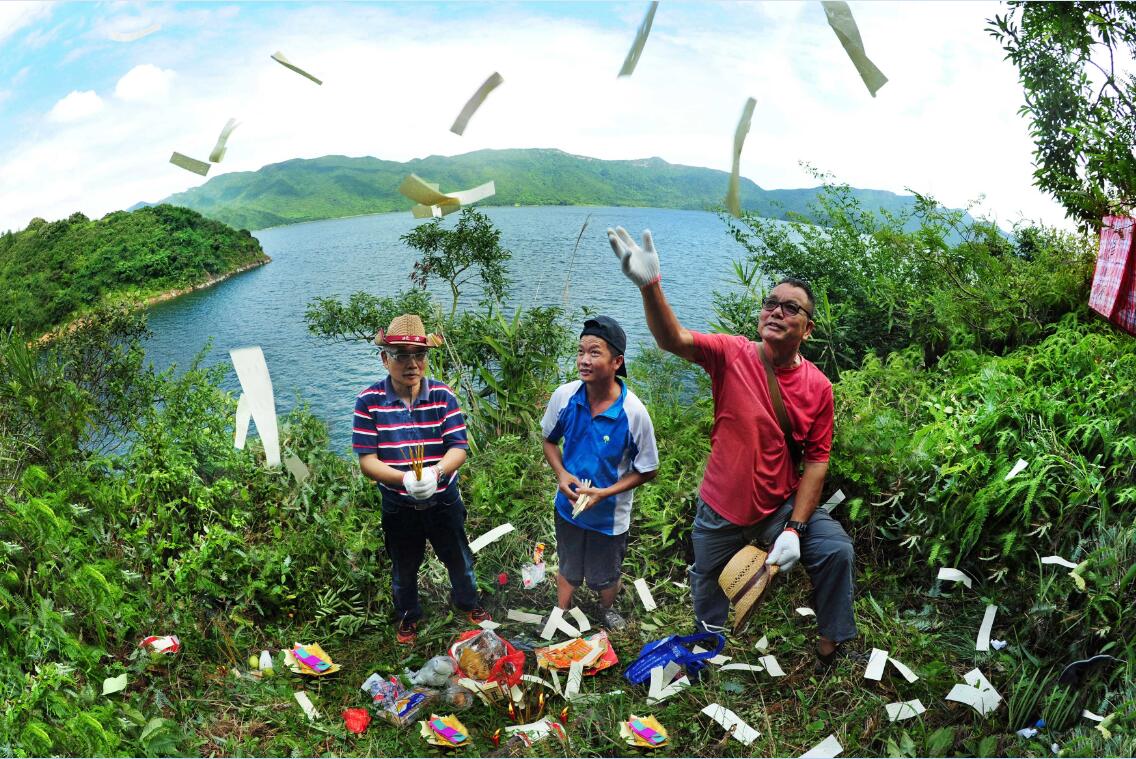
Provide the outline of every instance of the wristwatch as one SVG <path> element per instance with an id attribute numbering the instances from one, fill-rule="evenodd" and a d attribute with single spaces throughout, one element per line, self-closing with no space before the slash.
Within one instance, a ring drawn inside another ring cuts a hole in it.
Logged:
<path id="1" fill-rule="evenodd" d="M 807 530 L 808 526 L 807 522 L 788 520 L 784 529 L 791 529 L 796 532 L 799 537 L 803 537 Z"/>

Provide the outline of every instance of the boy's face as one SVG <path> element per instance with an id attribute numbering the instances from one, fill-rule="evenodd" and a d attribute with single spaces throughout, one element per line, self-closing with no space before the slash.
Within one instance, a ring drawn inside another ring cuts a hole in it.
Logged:
<path id="1" fill-rule="evenodd" d="M 609 344 L 601 338 L 593 335 L 586 335 L 580 338 L 577 357 L 577 367 L 580 379 L 586 383 L 608 384 L 613 380 L 619 367 L 623 364 L 623 357 L 614 354 Z"/>

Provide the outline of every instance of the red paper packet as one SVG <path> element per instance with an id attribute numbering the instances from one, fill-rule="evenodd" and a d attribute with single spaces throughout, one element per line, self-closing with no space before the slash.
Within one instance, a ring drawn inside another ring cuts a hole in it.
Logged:
<path id="1" fill-rule="evenodd" d="M 365 732 L 371 720 L 371 717 L 367 710 L 362 708 L 350 708 L 343 711 L 342 716 L 344 720 L 346 728 L 351 732 L 357 734 L 361 734 Z"/>

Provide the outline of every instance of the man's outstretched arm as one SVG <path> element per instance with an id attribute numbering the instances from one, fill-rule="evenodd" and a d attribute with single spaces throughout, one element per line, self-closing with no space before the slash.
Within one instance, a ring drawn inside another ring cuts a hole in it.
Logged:
<path id="1" fill-rule="evenodd" d="M 647 325 L 660 348 L 689 361 L 694 361 L 696 351 L 692 334 L 679 323 L 662 290 L 658 255 L 654 247 L 650 231 L 643 232 L 643 246 L 637 245 L 624 228 L 619 227 L 614 230 L 608 228 L 608 237 L 614 253 L 621 261 L 623 273 L 640 288 Z"/>

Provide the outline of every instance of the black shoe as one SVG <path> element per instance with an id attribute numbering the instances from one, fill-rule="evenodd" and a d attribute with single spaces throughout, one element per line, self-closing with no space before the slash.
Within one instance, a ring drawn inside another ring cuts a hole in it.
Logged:
<path id="1" fill-rule="evenodd" d="M 851 648 L 846 644 L 837 644 L 833 651 L 826 655 L 817 654 L 816 674 L 826 674 L 832 671 L 840 661 L 847 661 L 855 665 L 866 665 L 870 657 L 862 650 Z"/>

